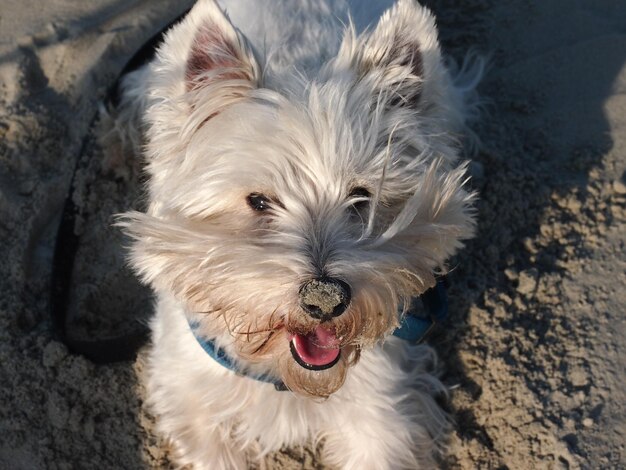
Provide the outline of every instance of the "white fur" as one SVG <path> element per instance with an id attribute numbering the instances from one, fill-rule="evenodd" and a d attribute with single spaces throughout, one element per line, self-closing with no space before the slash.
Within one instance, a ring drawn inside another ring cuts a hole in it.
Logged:
<path id="1" fill-rule="evenodd" d="M 149 400 L 159 418 L 159 430 L 174 441 L 179 464 L 192 464 L 195 469 L 244 468 L 273 450 L 324 438 L 324 460 L 345 469 L 430 468 L 444 443 L 449 422 L 432 397 L 446 391 L 434 375 L 436 361 L 431 348 L 411 345 L 390 336 L 412 299 L 434 284 L 434 274 L 445 270 L 445 262 L 473 232 L 473 195 L 463 189 L 465 166 L 458 164 L 459 141 L 480 69 L 462 68 L 463 84 L 452 79 L 442 59 L 432 14 L 412 0 L 361 2 L 334 0 L 221 0 L 230 20 L 213 0 L 200 0 L 186 18 L 169 32 L 154 61 L 125 78 L 117 128 L 129 127 L 139 111 L 143 122 L 134 124 L 143 133 L 150 205 L 146 214 L 129 213 L 121 223 L 132 237 L 131 262 L 143 280 L 153 286 L 158 298 L 147 377 Z M 323 275 L 344 279 L 352 286 L 352 300 L 347 311 L 332 321 L 344 348 L 340 363 L 325 371 L 307 371 L 296 364 L 289 352 L 286 331 L 312 330 L 317 325 L 298 305 L 298 290 L 304 281 Z M 201 334 L 218 342 L 243 369 L 277 376 L 294 392 L 278 392 L 273 386 L 234 374 L 207 356 L 192 335 L 186 319 L 199 322 Z M 269 213 L 257 214 L 245 202 L 249 193 L 266 193 L 273 201 Z M 364 213 L 352 206 L 362 198 L 349 195 L 353 188 L 366 188 L 372 196 Z"/>
<path id="2" fill-rule="evenodd" d="M 444 441 L 450 423 L 431 397 L 447 391 L 431 373 L 438 368 L 433 350 L 426 346 L 412 346 L 392 336 L 383 346 L 378 346 L 364 353 L 358 365 L 353 368 L 342 388 L 326 400 L 301 397 L 293 393 L 276 391 L 273 385 L 238 376 L 210 359 L 192 335 L 179 302 L 171 297 L 160 297 L 156 316 L 153 322 L 153 347 L 149 357 L 147 386 L 149 391 L 149 403 L 159 417 L 158 429 L 173 440 L 181 464 L 193 464 L 195 469 L 247 469 L 246 459 L 257 458 L 286 446 L 299 446 L 313 439 L 324 439 L 324 457 L 326 462 L 347 469 L 366 469 L 429 468 L 434 467 L 433 454 Z"/>

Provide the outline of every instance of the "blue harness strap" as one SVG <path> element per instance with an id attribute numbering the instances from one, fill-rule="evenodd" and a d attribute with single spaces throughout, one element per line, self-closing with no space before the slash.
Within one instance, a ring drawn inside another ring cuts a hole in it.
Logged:
<path id="1" fill-rule="evenodd" d="M 244 371 L 228 356 L 224 350 L 217 347 L 214 341 L 205 338 L 199 335 L 197 331 L 199 327 L 198 322 L 189 321 L 190 328 L 195 338 L 204 351 L 220 365 L 234 372 L 238 375 L 243 376 L 263 382 L 273 384 L 278 391 L 287 390 L 287 389 L 283 382 L 266 374 L 254 374 Z"/>
<path id="2" fill-rule="evenodd" d="M 435 286 L 427 291 L 419 297 L 424 307 L 423 312 L 417 313 L 413 307 L 404 317 L 399 327 L 393 332 L 393 336 L 415 344 L 422 342 L 437 325 L 442 323 L 448 316 L 448 303 L 446 290 L 447 280 L 439 277 Z M 266 374 L 257 375 L 243 370 L 228 356 L 224 350 L 217 347 L 214 341 L 202 337 L 198 332 L 199 324 L 193 321 L 189 321 L 190 328 L 195 338 L 204 351 L 219 364 L 241 376 L 274 385 L 276 390 L 283 391 L 288 390 L 283 382 Z"/>
<path id="3" fill-rule="evenodd" d="M 446 282 L 445 278 L 440 278 L 434 287 L 428 290 L 419 297 L 422 303 L 424 308 L 423 312 L 417 312 L 412 308 L 404 317 L 399 327 L 392 334 L 399 338 L 416 344 L 424 341 L 435 326 L 442 323 L 447 318 L 448 312 L 448 303 L 446 289 Z"/>

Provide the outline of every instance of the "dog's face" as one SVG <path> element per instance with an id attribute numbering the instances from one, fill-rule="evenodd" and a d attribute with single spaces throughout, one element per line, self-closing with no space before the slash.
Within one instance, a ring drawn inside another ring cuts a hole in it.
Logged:
<path id="1" fill-rule="evenodd" d="M 169 33 L 153 66 L 153 81 L 148 87 L 152 102 L 147 115 L 147 155 L 151 205 L 148 214 L 129 215 L 128 228 L 134 239 L 131 258 L 135 267 L 156 290 L 172 292 L 201 323 L 201 332 L 232 346 L 238 359 L 276 375 L 293 391 L 315 396 L 327 396 L 341 387 L 350 365 L 358 359 L 360 349 L 374 344 L 393 331 L 410 300 L 434 284 L 434 273 L 472 232 L 471 197 L 462 188 L 464 170 L 451 168 L 456 155 L 446 121 L 445 75 L 432 22 L 414 2 L 402 1 L 369 35 L 357 37 L 348 28 L 339 53 L 312 79 L 271 75 L 271 64 L 259 64 L 243 39 L 212 1 L 198 3 L 187 19 Z"/>

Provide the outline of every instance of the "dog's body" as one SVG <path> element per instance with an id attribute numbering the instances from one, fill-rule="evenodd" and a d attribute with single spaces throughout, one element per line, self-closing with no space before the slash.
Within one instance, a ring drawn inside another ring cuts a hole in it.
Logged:
<path id="1" fill-rule="evenodd" d="M 158 294 L 147 380 L 149 400 L 159 419 L 159 430 L 174 442 L 178 461 L 198 469 L 244 468 L 270 451 L 324 438 L 324 461 L 346 469 L 429 468 L 445 437 L 449 422 L 432 397 L 446 390 L 434 375 L 435 355 L 428 346 L 414 346 L 391 336 L 412 299 L 433 285 L 435 274 L 473 231 L 472 196 L 463 189 L 464 169 L 456 166 L 458 133 L 463 129 L 466 97 L 451 79 L 441 57 L 433 17 L 413 0 L 358 2 L 332 0 L 225 0 L 219 4 L 229 12 L 230 21 L 212 0 L 201 0 L 183 21 L 168 33 L 153 62 L 125 78 L 120 120 L 142 110 L 150 203 L 147 214 L 130 213 L 123 224 L 134 239 L 131 263 Z M 200 345 L 205 339 L 228 356 L 239 374 L 217 362 Z M 272 377 L 292 391 L 280 391 L 257 376 Z"/>

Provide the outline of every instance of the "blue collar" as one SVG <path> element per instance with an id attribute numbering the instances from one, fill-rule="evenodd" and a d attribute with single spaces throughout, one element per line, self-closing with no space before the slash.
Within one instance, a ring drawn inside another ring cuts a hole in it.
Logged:
<path id="1" fill-rule="evenodd" d="M 419 297 L 424 307 L 423 312 L 415 312 L 414 307 L 406 314 L 398 328 L 393 332 L 394 336 L 412 343 L 417 344 L 425 340 L 436 325 L 440 324 L 447 318 L 448 310 L 448 303 L 446 291 L 447 283 L 447 278 L 440 278 L 434 287 L 428 290 Z M 199 326 L 197 322 L 190 321 L 189 325 L 194 336 L 205 352 L 219 364 L 239 375 L 274 385 L 277 390 L 283 391 L 287 389 L 283 382 L 266 374 L 258 375 L 243 370 L 228 356 L 224 350 L 217 347 L 214 341 L 205 338 L 199 335 L 197 331 Z"/>
<path id="2" fill-rule="evenodd" d="M 444 322 L 448 315 L 447 282 L 447 278 L 442 277 L 437 280 L 436 285 L 422 294 L 419 298 L 423 306 L 423 311 L 419 312 L 417 308 L 411 308 L 404 317 L 400 325 L 393 333 L 394 336 L 412 343 L 417 344 L 425 340 L 435 327 L 435 326 Z"/>
<path id="3" fill-rule="evenodd" d="M 243 376 L 267 383 L 273 384 L 277 390 L 287 390 L 287 389 L 283 382 L 266 374 L 259 375 L 244 371 L 240 368 L 224 350 L 217 347 L 214 341 L 205 338 L 200 336 L 197 331 L 200 323 L 189 321 L 189 325 L 194 336 L 199 344 L 209 356 L 222 366 L 234 372 L 238 375 Z"/>

